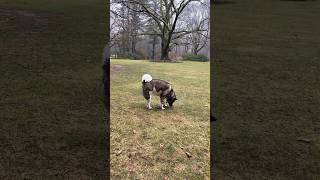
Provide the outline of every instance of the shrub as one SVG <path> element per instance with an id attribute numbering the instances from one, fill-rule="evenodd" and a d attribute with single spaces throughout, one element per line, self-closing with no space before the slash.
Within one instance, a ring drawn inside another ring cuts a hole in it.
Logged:
<path id="1" fill-rule="evenodd" d="M 118 58 L 127 59 L 132 59 L 137 60 L 144 59 L 146 58 L 142 52 L 138 51 L 136 51 L 136 53 L 127 52 L 127 53 L 119 55 Z"/>
<path id="2" fill-rule="evenodd" d="M 206 56 L 202 54 L 197 55 L 191 54 L 185 54 L 183 57 L 184 60 L 197 61 L 204 62 L 209 61 L 209 58 Z"/>

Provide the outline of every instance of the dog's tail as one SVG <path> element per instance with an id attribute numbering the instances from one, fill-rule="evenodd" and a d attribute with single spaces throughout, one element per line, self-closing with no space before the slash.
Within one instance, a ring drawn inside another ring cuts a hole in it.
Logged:
<path id="1" fill-rule="evenodd" d="M 144 74 L 142 77 L 142 83 L 150 82 L 152 80 L 152 76 L 148 74 Z"/>

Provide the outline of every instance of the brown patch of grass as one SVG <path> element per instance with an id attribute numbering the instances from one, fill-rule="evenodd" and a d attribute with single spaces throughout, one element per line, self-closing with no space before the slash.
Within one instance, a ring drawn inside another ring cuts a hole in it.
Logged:
<path id="1" fill-rule="evenodd" d="M 115 64 L 111 64 L 110 67 L 110 78 L 112 79 L 114 78 L 123 71 L 125 70 L 125 67 L 122 65 Z"/>

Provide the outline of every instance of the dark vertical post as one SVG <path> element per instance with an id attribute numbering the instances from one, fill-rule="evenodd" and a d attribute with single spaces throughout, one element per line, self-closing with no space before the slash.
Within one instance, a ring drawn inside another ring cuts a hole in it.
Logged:
<path id="1" fill-rule="evenodd" d="M 106 171 L 107 173 L 107 177 L 110 177 L 110 52 L 109 45 L 107 44 L 104 50 L 103 55 L 103 63 L 102 67 L 103 71 L 103 79 L 102 77 L 103 83 L 103 100 L 105 112 L 104 121 L 105 119 L 106 129 L 106 135 L 105 133 L 106 138 L 105 138 L 107 145 L 106 151 L 107 157 L 106 167 L 107 167 Z"/>

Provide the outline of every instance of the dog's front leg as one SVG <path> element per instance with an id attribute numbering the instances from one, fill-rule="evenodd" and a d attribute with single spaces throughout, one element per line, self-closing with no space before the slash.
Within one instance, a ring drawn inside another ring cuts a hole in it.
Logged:
<path id="1" fill-rule="evenodd" d="M 164 101 L 164 97 L 162 96 L 160 96 L 160 105 L 161 109 L 166 109 L 164 108 L 165 104 Z"/>
<path id="2" fill-rule="evenodd" d="M 164 103 L 164 107 L 169 107 L 168 103 L 165 99 Z"/>
<path id="3" fill-rule="evenodd" d="M 151 104 L 151 95 L 150 97 L 147 101 L 147 107 L 148 109 L 152 109 Z"/>
<path id="4" fill-rule="evenodd" d="M 143 90 L 143 95 L 146 100 L 146 105 L 148 109 L 152 109 L 151 104 L 151 96 L 149 91 L 147 90 Z"/>

